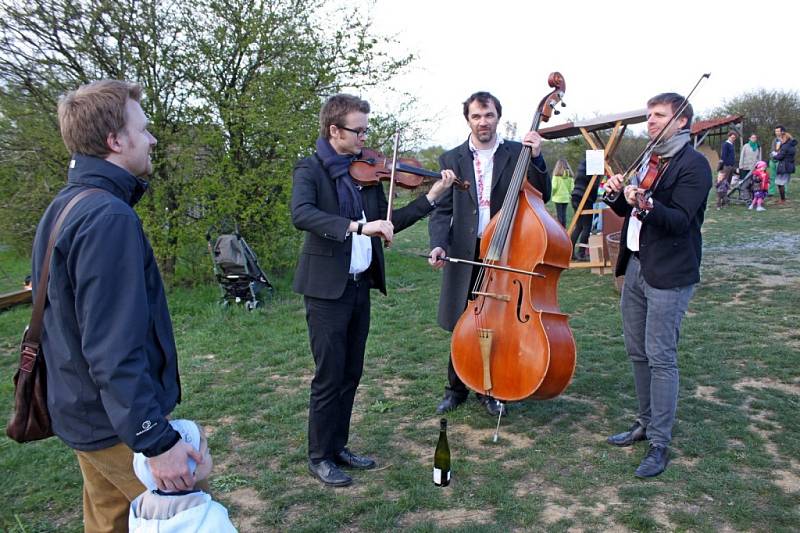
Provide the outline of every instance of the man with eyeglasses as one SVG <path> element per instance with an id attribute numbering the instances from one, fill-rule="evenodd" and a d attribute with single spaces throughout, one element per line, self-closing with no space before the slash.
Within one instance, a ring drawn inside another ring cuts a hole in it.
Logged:
<path id="1" fill-rule="evenodd" d="M 365 347 L 370 321 L 370 289 L 375 288 L 386 294 L 385 274 L 382 239 L 391 243 L 395 231 L 400 231 L 432 212 L 441 194 L 452 186 L 456 174 L 445 170 L 428 193 L 421 195 L 407 206 L 393 211 L 392 221 L 384 220 L 388 203 L 382 185 L 362 187 L 354 183 L 349 173 L 350 163 L 363 149 L 368 129 L 369 104 L 357 97 L 338 93 L 327 100 L 320 111 L 320 137 L 316 140 L 316 153 L 299 161 L 294 168 L 291 207 L 292 221 L 297 228 L 305 232 L 305 240 L 299 259 L 293 285 L 294 291 L 303 294 L 311 349 L 315 363 L 315 374 L 311 384 L 308 435 L 309 471 L 321 482 L 330 486 L 347 486 L 353 479 L 339 468 L 370 469 L 376 466 L 375 460 L 351 452 L 347 447 L 353 402 L 362 373 Z"/>
<path id="2" fill-rule="evenodd" d="M 503 110 L 498 98 L 487 92 L 475 92 L 463 104 L 463 113 L 471 132 L 468 139 L 461 145 L 443 154 L 439 160 L 441 168 L 453 170 L 462 180 L 470 185 L 467 190 L 450 189 L 446 191 L 429 221 L 430 252 L 429 263 L 436 269 L 444 268 L 442 285 L 439 302 L 438 323 L 444 329 L 451 332 L 465 309 L 479 269 L 462 264 L 445 263 L 440 257 L 447 255 L 451 257 L 479 261 L 480 239 L 491 218 L 501 209 L 523 144 L 531 147 L 531 158 L 527 171 L 527 179 L 542 195 L 544 203 L 550 199 L 552 187 L 545 161 L 541 154 L 541 135 L 531 131 L 524 136 L 522 143 L 504 139 L 497 135 L 497 127 Z M 455 372 L 451 356 L 448 366 L 448 382 L 444 398 L 436 408 L 437 415 L 447 412 L 467 401 L 468 389 Z M 490 415 L 497 416 L 503 412 L 505 406 L 493 398 L 478 394 L 479 400 Z"/>

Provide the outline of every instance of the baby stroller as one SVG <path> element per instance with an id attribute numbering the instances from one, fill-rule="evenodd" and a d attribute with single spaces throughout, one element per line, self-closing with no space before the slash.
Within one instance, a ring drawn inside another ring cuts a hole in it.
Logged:
<path id="1" fill-rule="evenodd" d="M 749 170 L 744 177 L 740 179 L 738 174 L 733 175 L 730 189 L 727 194 L 729 201 L 748 204 L 753 200 L 753 170 Z"/>
<path id="2" fill-rule="evenodd" d="M 245 307 L 249 312 L 263 304 L 262 292 L 271 297 L 274 289 L 259 265 L 255 254 L 241 235 L 237 224 L 234 234 L 220 234 L 212 245 L 211 230 L 207 232 L 206 236 L 210 253 L 212 257 L 215 276 L 223 292 L 221 299 L 221 305 L 228 306 L 231 302 L 238 303 L 244 301 Z"/>

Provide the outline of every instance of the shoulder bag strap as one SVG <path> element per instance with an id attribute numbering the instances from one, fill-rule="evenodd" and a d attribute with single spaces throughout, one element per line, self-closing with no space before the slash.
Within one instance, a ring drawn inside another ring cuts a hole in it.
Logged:
<path id="1" fill-rule="evenodd" d="M 76 204 L 86 197 L 93 194 L 104 192 L 101 188 L 92 188 L 80 192 L 69 201 L 66 206 L 62 209 L 52 227 L 50 234 L 46 252 L 43 261 L 32 312 L 31 318 L 26 336 L 26 344 L 34 345 L 38 348 L 40 341 L 42 329 L 43 315 L 47 292 L 47 285 L 50 267 L 50 260 L 54 246 L 61 228 L 68 214 Z"/>

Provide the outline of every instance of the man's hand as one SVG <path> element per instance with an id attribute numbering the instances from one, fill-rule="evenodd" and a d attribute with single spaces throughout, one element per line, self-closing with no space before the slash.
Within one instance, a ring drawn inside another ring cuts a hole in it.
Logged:
<path id="1" fill-rule="evenodd" d="M 623 186 L 624 178 L 622 174 L 616 174 L 609 177 L 604 185 L 605 189 L 615 194 L 619 193 Z"/>
<path id="2" fill-rule="evenodd" d="M 194 475 L 189 471 L 188 460 L 191 456 L 199 465 L 203 460 L 202 454 L 196 450 L 192 446 L 181 439 L 169 450 L 157 456 L 148 459 L 150 469 L 158 489 L 165 491 L 176 491 L 189 490 L 194 487 Z"/>
<path id="3" fill-rule="evenodd" d="M 539 156 L 541 152 L 542 137 L 538 132 L 534 131 L 529 131 L 523 138 L 522 144 L 531 148 L 531 157 L 534 158 Z"/>
<path id="4" fill-rule="evenodd" d="M 637 187 L 632 185 L 627 185 L 624 190 L 624 195 L 627 203 L 632 206 L 638 206 L 638 196 L 646 191 L 645 189 L 641 189 Z"/>
<path id="5" fill-rule="evenodd" d="M 446 256 L 446 253 L 444 249 L 440 247 L 435 247 L 430 253 L 428 259 L 429 264 L 435 269 L 441 269 L 445 265 L 445 261 L 439 258 Z"/>
<path id="6" fill-rule="evenodd" d="M 448 188 L 450 188 L 457 179 L 455 174 L 451 169 L 441 170 L 442 179 L 436 181 L 429 191 L 426 195 L 426 197 L 430 203 L 439 198 Z"/>
<path id="7" fill-rule="evenodd" d="M 362 234 L 369 236 L 378 236 L 382 238 L 387 242 L 391 243 L 393 238 L 393 225 L 390 221 L 384 220 L 376 220 L 365 223 L 362 229 Z"/>

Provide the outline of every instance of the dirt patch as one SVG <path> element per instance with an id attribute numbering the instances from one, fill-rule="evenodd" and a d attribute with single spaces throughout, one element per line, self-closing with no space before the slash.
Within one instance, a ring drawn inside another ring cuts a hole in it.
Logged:
<path id="1" fill-rule="evenodd" d="M 238 512 L 232 513 L 232 517 L 241 533 L 256 532 L 261 531 L 261 528 L 256 527 L 257 514 L 267 506 L 259 497 L 255 489 L 247 487 L 248 488 L 241 488 L 227 494 L 225 499 L 230 502 L 238 508 Z"/>
<path id="2" fill-rule="evenodd" d="M 743 380 L 742 380 L 733 385 L 733 388 L 739 391 L 743 391 L 745 388 L 766 389 L 771 389 L 792 395 L 800 396 L 800 383 L 794 383 L 788 384 L 769 378 L 748 378 Z"/>
<path id="3" fill-rule="evenodd" d="M 708 386 L 698 385 L 694 393 L 694 397 L 707 402 L 718 404 L 723 404 L 724 402 L 715 397 L 715 395 L 718 389 L 712 386 Z"/>
<path id="4" fill-rule="evenodd" d="M 416 524 L 428 522 L 433 523 L 438 529 L 445 529 L 463 526 L 467 524 L 490 524 L 493 520 L 493 512 L 486 510 L 480 510 L 460 508 L 453 509 L 421 511 L 405 514 L 400 521 L 400 526 L 404 528 L 410 527 Z"/>
<path id="5" fill-rule="evenodd" d="M 514 485 L 514 493 L 516 498 L 542 497 L 546 498 L 541 518 L 545 525 L 552 525 L 564 519 L 570 520 L 581 514 L 588 514 L 601 519 L 608 519 L 613 507 L 622 505 L 617 488 L 609 486 L 598 488 L 596 501 L 591 504 L 585 504 L 568 495 L 559 487 L 548 483 L 536 475 L 530 475 Z M 618 524 L 611 524 L 610 530 L 618 531 L 623 530 Z"/>

